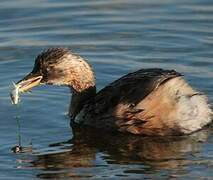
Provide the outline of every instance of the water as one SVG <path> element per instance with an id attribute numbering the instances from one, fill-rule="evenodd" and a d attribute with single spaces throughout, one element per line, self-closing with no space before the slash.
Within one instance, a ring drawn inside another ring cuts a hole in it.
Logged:
<path id="1" fill-rule="evenodd" d="M 213 103 L 213 70 L 213 2 L 209 0 L 196 0 L 192 1 L 182 0 L 166 0 L 162 1 L 154 0 L 107 0 L 91 1 L 47 0 L 0 0 L 0 139 L 0 179 L 68 179 L 144 179 L 212 179 L 213 173 L 213 137 L 211 127 L 187 137 L 177 138 L 145 138 L 117 135 L 112 135 L 105 133 L 88 130 L 70 129 L 67 114 L 69 100 L 68 96 L 69 92 L 68 88 L 48 86 L 35 88 L 32 94 L 27 94 L 22 97 L 22 101 L 18 107 L 11 106 L 9 98 L 9 90 L 12 85 L 12 81 L 17 81 L 32 69 L 35 56 L 46 47 L 66 46 L 85 57 L 93 66 L 96 72 L 98 89 L 103 87 L 120 76 L 140 68 L 159 67 L 167 69 L 175 69 L 184 74 L 188 82 L 196 88 L 208 95 L 211 103 Z M 22 145 L 28 147 L 31 141 L 34 150 L 19 154 L 12 153 L 10 149 L 18 143 L 17 134 L 17 119 L 19 117 Z"/>

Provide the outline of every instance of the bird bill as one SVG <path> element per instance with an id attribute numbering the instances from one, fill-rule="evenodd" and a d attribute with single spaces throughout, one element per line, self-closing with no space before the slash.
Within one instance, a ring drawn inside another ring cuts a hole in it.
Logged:
<path id="1" fill-rule="evenodd" d="M 40 75 L 34 75 L 30 74 L 24 78 L 17 83 L 13 83 L 13 88 L 10 94 L 11 98 L 11 100 L 12 104 L 16 104 L 15 105 L 19 103 L 19 94 L 22 93 L 28 92 L 34 87 L 40 85 L 41 81 L 43 77 Z"/>

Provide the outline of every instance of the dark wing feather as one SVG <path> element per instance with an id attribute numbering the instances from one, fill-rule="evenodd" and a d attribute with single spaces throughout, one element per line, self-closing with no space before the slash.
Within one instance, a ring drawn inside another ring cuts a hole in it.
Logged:
<path id="1" fill-rule="evenodd" d="M 113 82 L 98 92 L 94 99 L 90 102 L 84 106 L 84 114 L 82 118 L 84 119 L 83 123 L 89 125 L 101 128 L 116 130 L 119 123 L 120 129 L 127 129 L 131 132 L 135 131 L 134 127 L 141 125 L 142 127 L 144 123 L 146 123 L 147 119 L 143 119 L 143 117 L 138 117 L 137 114 L 143 113 L 144 109 L 137 109 L 136 106 L 139 102 L 143 101 L 143 99 L 162 84 L 171 79 L 182 75 L 173 70 L 153 69 L 142 69 L 135 72 L 128 74 Z M 122 116 L 118 115 L 115 115 L 115 111 L 119 106 L 124 104 L 129 107 L 124 111 Z M 132 129 L 129 128 L 133 127 Z"/>
<path id="2" fill-rule="evenodd" d="M 160 85 L 171 79 L 175 77 L 182 76 L 181 74 L 173 70 L 153 69 L 142 69 L 132 73 L 130 73 L 113 82 L 104 88 L 96 95 L 95 100 L 95 110 L 97 114 L 105 112 L 109 109 L 107 108 L 112 108 L 119 104 L 120 103 L 132 105 L 136 105 L 137 104 L 141 101 L 155 89 Z"/>

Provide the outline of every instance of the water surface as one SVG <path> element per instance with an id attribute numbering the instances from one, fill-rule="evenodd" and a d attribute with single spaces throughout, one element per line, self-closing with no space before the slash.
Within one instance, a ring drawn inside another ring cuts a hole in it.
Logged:
<path id="1" fill-rule="evenodd" d="M 213 2 L 209 0 L 195 0 L 191 1 L 183 0 L 166 0 L 162 1 L 156 0 L 107 0 L 91 1 L 63 0 L 58 1 L 54 0 L 0 0 L 0 7 L 0 138 L 0 179 L 68 179 L 144 179 L 212 179 L 213 173 L 213 141 L 212 128 L 205 129 L 188 137 L 176 138 L 145 138 L 98 132 L 92 130 L 70 129 L 67 114 L 69 99 L 69 88 L 48 86 L 35 88 L 32 94 L 27 94 L 22 97 L 22 101 L 18 107 L 11 106 L 8 94 L 12 81 L 17 81 L 30 71 L 33 65 L 35 57 L 46 47 L 66 46 L 85 57 L 93 65 L 97 78 L 98 90 L 112 81 L 127 73 L 141 68 L 158 67 L 169 69 L 175 69 L 184 74 L 187 81 L 197 89 L 207 94 L 212 105 L 213 101 L 213 70 Z M 17 142 L 17 117 L 20 121 L 21 125 L 22 144 L 27 147 L 32 140 L 33 151 L 20 154 L 13 154 L 10 150 Z"/>

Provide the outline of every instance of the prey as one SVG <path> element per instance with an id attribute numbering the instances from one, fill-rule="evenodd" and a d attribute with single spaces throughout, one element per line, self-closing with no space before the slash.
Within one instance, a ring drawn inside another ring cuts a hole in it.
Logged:
<path id="1" fill-rule="evenodd" d="M 15 85 L 17 84 L 13 83 L 13 88 L 10 94 L 11 99 L 11 103 L 15 105 L 17 105 L 18 104 L 20 100 L 19 95 L 19 91 L 20 85 Z"/>

